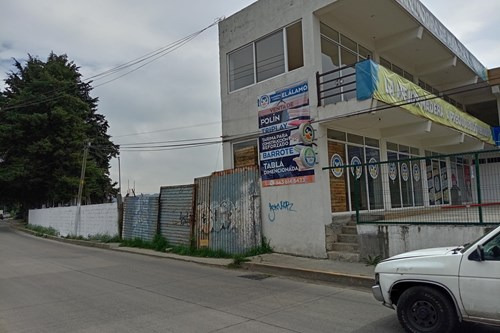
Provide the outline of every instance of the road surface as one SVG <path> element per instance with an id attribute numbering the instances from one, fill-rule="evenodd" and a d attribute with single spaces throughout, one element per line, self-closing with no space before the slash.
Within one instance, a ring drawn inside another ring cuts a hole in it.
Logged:
<path id="1" fill-rule="evenodd" d="M 261 280 L 251 279 L 265 277 L 247 271 L 223 269 L 179 261 L 70 245 L 39 238 L 13 231 L 3 221 L 0 225 L 0 332 L 197 332 L 256 332 L 260 333 L 275 332 L 402 332 L 394 311 L 385 308 L 376 302 L 369 292 L 270 276 Z M 466 329 L 476 332 L 500 332 L 496 329 L 475 325 Z"/>

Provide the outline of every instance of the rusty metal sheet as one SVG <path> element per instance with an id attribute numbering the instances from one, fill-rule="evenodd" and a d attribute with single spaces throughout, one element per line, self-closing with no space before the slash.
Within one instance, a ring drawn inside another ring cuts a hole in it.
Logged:
<path id="1" fill-rule="evenodd" d="M 166 187 L 162 187 L 160 193 L 160 233 L 166 238 L 169 245 L 178 246 L 180 245 L 189 246 L 191 241 L 194 216 L 194 185 L 189 185 L 174 186 Z"/>
<path id="2" fill-rule="evenodd" d="M 156 193 L 155 195 L 143 195 L 135 197 L 125 197 L 124 204 L 123 237 L 125 239 L 132 239 L 139 238 L 146 241 L 152 241 L 157 232 L 158 220 L 159 197 Z"/>
<path id="3" fill-rule="evenodd" d="M 199 178 L 195 180 L 197 190 L 196 213 L 196 235 L 198 247 L 206 246 L 214 250 L 221 250 L 233 254 L 239 254 L 261 245 L 262 233 L 262 226 L 260 212 L 260 190 L 259 175 L 257 167 L 244 167 L 236 169 L 213 173 L 210 177 Z"/>
<path id="4" fill-rule="evenodd" d="M 210 181 L 211 177 L 209 176 L 195 179 L 196 196 L 195 215 L 195 225 L 194 230 L 197 248 L 209 247 L 210 229 Z"/>

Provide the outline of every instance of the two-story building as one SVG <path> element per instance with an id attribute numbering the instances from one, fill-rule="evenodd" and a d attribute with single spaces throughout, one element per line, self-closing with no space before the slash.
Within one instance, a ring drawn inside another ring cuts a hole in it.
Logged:
<path id="1" fill-rule="evenodd" d="M 489 71 L 419 0 L 260 0 L 219 23 L 221 100 L 222 104 L 223 158 L 225 169 L 249 165 L 259 165 L 261 174 L 261 197 L 263 233 L 276 251 L 318 257 L 327 257 L 326 227 L 336 218 L 350 217 L 357 211 L 377 213 L 412 208 L 457 205 L 474 201 L 474 161 L 448 154 L 496 149 L 491 127 L 499 126 L 500 95 L 499 72 Z M 483 162 L 498 167 L 498 154 Z M 345 170 L 344 165 L 360 165 Z M 437 158 L 418 161 L 425 156 Z"/>

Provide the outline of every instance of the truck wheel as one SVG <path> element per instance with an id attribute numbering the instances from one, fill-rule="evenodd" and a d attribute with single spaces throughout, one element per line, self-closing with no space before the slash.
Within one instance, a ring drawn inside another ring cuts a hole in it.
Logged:
<path id="1" fill-rule="evenodd" d="M 407 332 L 416 333 L 420 333 L 424 332 L 431 333 L 446 333 L 453 332 L 458 322 L 458 317 L 454 306 L 446 296 L 440 291 L 430 287 L 419 286 L 412 287 L 403 292 L 398 301 L 397 306 L 397 314 L 400 322 Z"/>

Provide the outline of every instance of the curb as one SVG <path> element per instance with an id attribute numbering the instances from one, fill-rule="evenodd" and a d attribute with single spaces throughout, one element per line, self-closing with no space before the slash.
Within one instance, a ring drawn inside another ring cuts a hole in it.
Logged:
<path id="1" fill-rule="evenodd" d="M 44 234 L 41 237 L 39 233 L 29 229 L 18 226 L 11 225 L 10 227 L 18 231 L 22 232 L 27 233 L 34 236 L 39 238 L 43 238 L 64 243 L 82 246 L 95 248 L 108 249 L 112 249 L 111 245 L 106 243 L 101 243 L 89 241 L 80 240 L 72 239 L 67 239 L 55 236 L 48 235 Z"/>
<path id="2" fill-rule="evenodd" d="M 356 287 L 371 289 L 374 283 L 374 279 L 366 276 L 343 273 L 306 269 L 272 264 L 249 262 L 242 262 L 241 268 L 249 271 L 253 271 L 270 274 L 276 276 L 285 276 L 299 278 L 312 281 L 317 281 L 333 283 L 345 286 Z M 94 248 L 105 249 L 118 252 L 135 254 L 152 257 L 175 260 L 194 263 L 221 268 L 227 268 L 227 263 L 222 263 L 206 262 L 206 258 L 188 257 L 173 254 L 148 252 L 143 249 L 134 249 L 123 247 L 114 247 L 109 244 L 82 240 L 68 239 L 47 235 L 39 236 L 39 233 L 19 226 L 11 225 L 10 227 L 18 231 L 30 234 L 34 236 L 64 243 Z"/>
<path id="3" fill-rule="evenodd" d="M 272 265 L 260 263 L 247 262 L 241 264 L 242 267 L 248 270 L 271 274 L 275 275 L 288 276 L 317 281 L 328 282 L 349 286 L 359 287 L 371 289 L 374 283 L 374 279 L 369 277 L 358 275 L 349 274 L 306 269 L 275 265 L 275 264 Z"/>

